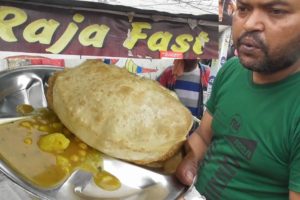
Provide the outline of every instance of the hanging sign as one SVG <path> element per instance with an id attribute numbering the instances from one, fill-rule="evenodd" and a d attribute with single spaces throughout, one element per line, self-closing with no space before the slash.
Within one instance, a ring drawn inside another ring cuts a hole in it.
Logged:
<path id="1" fill-rule="evenodd" d="M 109 13 L 104 13 L 99 11 L 79 10 L 71 8 L 42 6 L 22 4 L 5 3 L 0 3 L 0 51 L 52 54 L 98 56 L 121 57 L 152 58 L 161 58 L 162 52 L 173 52 L 174 55 L 182 55 L 183 58 L 218 58 L 218 27 L 198 25 L 192 28 L 186 23 L 179 23 L 175 21 L 157 20 L 151 20 L 151 17 L 147 18 L 140 18 L 133 16 L 133 19 L 125 15 L 121 15 Z"/>

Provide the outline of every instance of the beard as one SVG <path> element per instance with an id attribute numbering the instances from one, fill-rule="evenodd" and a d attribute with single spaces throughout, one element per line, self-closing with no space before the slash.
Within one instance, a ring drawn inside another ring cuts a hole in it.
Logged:
<path id="1" fill-rule="evenodd" d="M 263 40 L 259 37 L 259 33 L 255 32 L 247 32 L 238 38 L 236 47 L 238 52 L 241 64 L 246 68 L 253 71 L 263 74 L 272 74 L 282 70 L 288 68 L 298 61 L 300 57 L 300 35 L 286 44 L 281 45 L 278 49 L 271 53 L 268 47 Z M 262 53 L 262 54 L 255 58 L 252 62 L 246 59 L 241 55 L 239 53 L 239 47 L 243 44 L 243 39 L 247 37 L 255 41 Z"/>

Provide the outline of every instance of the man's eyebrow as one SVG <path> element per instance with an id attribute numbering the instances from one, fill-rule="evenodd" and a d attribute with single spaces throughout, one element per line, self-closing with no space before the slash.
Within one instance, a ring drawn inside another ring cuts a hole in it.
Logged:
<path id="1" fill-rule="evenodd" d="M 288 6 L 290 5 L 287 1 L 283 0 L 271 0 L 268 2 L 262 3 L 260 4 L 270 6 L 275 5 L 283 5 Z M 243 4 L 248 4 L 247 0 L 238 0 L 235 2 Z"/>
<path id="2" fill-rule="evenodd" d="M 237 0 L 236 3 L 241 3 L 245 4 L 247 3 L 243 1 L 245 0 Z"/>
<path id="3" fill-rule="evenodd" d="M 286 6 L 290 5 L 287 1 L 281 0 L 274 0 L 276 1 L 272 1 L 268 3 L 265 4 L 272 5 L 288 5 Z"/>
<path id="4" fill-rule="evenodd" d="M 246 2 L 243 0 L 237 0 L 236 3 L 236 4 L 247 5 L 248 5 L 248 2 Z"/>
<path id="5" fill-rule="evenodd" d="M 288 9 L 291 8 L 291 4 L 288 3 L 288 2 L 280 0 L 276 0 L 278 1 L 274 1 L 261 5 L 262 8 L 274 8 L 278 6 L 280 6 L 277 8 L 284 8 Z"/>

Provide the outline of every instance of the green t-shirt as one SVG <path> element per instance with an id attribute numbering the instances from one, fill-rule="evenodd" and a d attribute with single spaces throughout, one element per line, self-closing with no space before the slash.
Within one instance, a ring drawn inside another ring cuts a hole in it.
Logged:
<path id="1" fill-rule="evenodd" d="M 240 64 L 238 59 L 235 58 L 228 61 L 219 72 L 214 82 L 211 96 L 206 105 L 207 109 L 213 116 L 212 128 L 213 132 L 213 136 L 212 143 L 199 169 L 196 187 L 208 200 L 216 200 L 220 199 L 229 200 L 287 200 L 289 190 L 297 192 L 300 192 L 300 79 L 300 73 L 296 73 L 276 83 L 259 85 L 252 82 L 252 72 L 246 69 Z"/>

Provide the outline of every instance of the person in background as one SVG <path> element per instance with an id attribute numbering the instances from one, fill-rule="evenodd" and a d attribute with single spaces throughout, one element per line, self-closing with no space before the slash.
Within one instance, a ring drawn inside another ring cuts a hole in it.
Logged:
<path id="1" fill-rule="evenodd" d="M 223 20 L 223 13 L 224 7 L 223 3 L 224 5 L 224 0 L 219 0 L 218 3 L 219 18 L 219 22 L 222 22 Z"/>
<path id="2" fill-rule="evenodd" d="M 160 84 L 169 89 L 174 91 L 177 95 L 182 103 L 188 108 L 195 117 L 201 119 L 203 112 L 203 93 L 207 88 L 210 71 L 210 68 L 200 63 L 198 59 L 177 59 L 179 60 L 174 60 L 174 64 L 166 69 L 158 78 Z"/>
<path id="3" fill-rule="evenodd" d="M 228 0 L 227 11 L 227 15 L 232 16 L 234 12 L 236 9 L 236 0 Z"/>
<path id="4" fill-rule="evenodd" d="M 227 25 L 231 25 L 232 16 L 236 8 L 236 0 L 219 0 L 219 22 L 222 24 Z"/>
<path id="5" fill-rule="evenodd" d="M 231 59 L 220 69 L 214 82 L 211 95 L 206 104 L 206 109 L 199 127 L 186 141 L 187 154 L 177 168 L 176 175 L 181 182 L 190 186 L 197 174 L 197 180 L 195 186 L 198 192 L 205 196 L 207 200 L 229 200 L 233 199 L 244 200 L 300 200 L 300 194 L 300 55 L 300 0 L 237 0 L 237 9 L 234 14 L 232 30 L 234 43 L 239 56 Z"/>
<path id="6" fill-rule="evenodd" d="M 235 51 L 237 50 L 235 49 L 234 45 L 231 45 L 228 47 L 227 56 L 226 60 L 228 60 L 233 57 L 236 56 L 237 56 Z"/>

